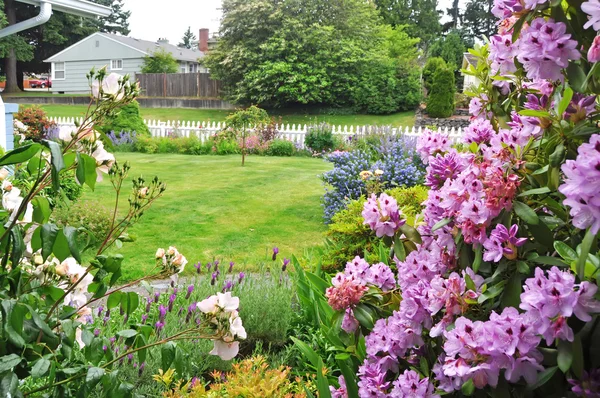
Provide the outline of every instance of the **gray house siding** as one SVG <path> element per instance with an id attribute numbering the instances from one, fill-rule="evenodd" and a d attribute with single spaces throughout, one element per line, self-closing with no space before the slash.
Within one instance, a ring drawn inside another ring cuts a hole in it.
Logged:
<path id="1" fill-rule="evenodd" d="M 53 78 L 52 83 L 53 83 L 52 92 L 69 94 L 78 93 L 90 93 L 90 87 L 86 76 L 92 68 L 99 69 L 106 66 L 108 72 L 111 72 L 111 59 L 103 59 L 101 60 L 79 61 L 65 61 L 65 79 L 59 79 Z M 143 58 L 134 58 L 130 59 L 122 59 L 122 69 L 113 71 L 122 75 L 129 74 L 132 80 L 135 78 L 135 73 L 141 69 L 143 62 Z"/>

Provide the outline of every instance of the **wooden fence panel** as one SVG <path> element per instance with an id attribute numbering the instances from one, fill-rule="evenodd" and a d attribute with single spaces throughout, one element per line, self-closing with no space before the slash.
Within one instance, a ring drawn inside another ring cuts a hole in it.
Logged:
<path id="1" fill-rule="evenodd" d="M 221 98 L 221 82 L 216 80 L 211 79 L 209 73 L 176 73 L 174 74 L 136 74 L 136 78 L 139 82 L 142 91 L 142 95 L 150 97 L 187 97 L 210 98 Z"/>

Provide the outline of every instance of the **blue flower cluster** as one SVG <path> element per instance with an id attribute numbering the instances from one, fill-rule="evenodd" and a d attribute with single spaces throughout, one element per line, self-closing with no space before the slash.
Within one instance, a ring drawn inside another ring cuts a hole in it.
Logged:
<path id="1" fill-rule="evenodd" d="M 334 215 L 339 211 L 345 208 L 348 202 L 366 194 L 366 186 L 359 173 L 366 170 L 374 171 L 380 168 L 384 173 L 382 177 L 385 189 L 401 186 L 413 186 L 422 182 L 425 173 L 424 168 L 414 148 L 414 142 L 407 141 L 400 137 L 386 137 L 381 139 L 381 143 L 375 149 L 372 154 L 359 150 L 348 152 L 334 152 L 325 158 L 334 164 L 334 169 L 322 175 L 322 179 L 326 185 L 326 191 L 323 198 L 324 216 L 325 222 L 329 223 Z"/>
<path id="2" fill-rule="evenodd" d="M 121 131 L 120 135 L 116 135 L 114 131 L 110 131 L 107 136 L 112 142 L 113 146 L 117 146 L 131 144 L 135 143 L 136 139 L 136 132 Z"/>

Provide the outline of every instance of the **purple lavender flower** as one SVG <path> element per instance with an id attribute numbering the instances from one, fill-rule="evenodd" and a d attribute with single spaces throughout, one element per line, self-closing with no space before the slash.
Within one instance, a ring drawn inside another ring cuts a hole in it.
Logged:
<path id="1" fill-rule="evenodd" d="M 218 275 L 218 273 L 217 272 L 213 272 L 211 281 L 211 285 L 215 285 Z"/>
<path id="2" fill-rule="evenodd" d="M 98 337 L 100 334 L 100 330 L 96 328 L 93 333 L 95 337 Z"/>
<path id="3" fill-rule="evenodd" d="M 189 299 L 191 295 L 194 290 L 194 285 L 192 284 L 190 284 L 187 289 L 187 293 L 185 297 L 187 299 Z"/>
<path id="4" fill-rule="evenodd" d="M 168 307 L 168 311 L 172 313 L 174 302 L 176 299 L 176 294 L 171 294 L 169 298 Z"/>
<path id="5" fill-rule="evenodd" d="M 160 298 L 160 292 L 155 292 L 154 295 L 154 302 L 158 303 Z"/>
<path id="6" fill-rule="evenodd" d="M 159 321 L 155 323 L 155 329 L 157 334 L 161 334 L 160 333 L 164 327 L 164 322 Z"/>
<path id="7" fill-rule="evenodd" d="M 275 261 L 278 253 L 279 253 L 279 251 L 278 247 L 273 247 L 272 252 L 273 250 L 272 261 Z"/>
<path id="8" fill-rule="evenodd" d="M 211 264 L 210 262 L 206 264 L 207 271 L 210 271 L 212 266 L 212 262 Z"/>
<path id="9" fill-rule="evenodd" d="M 159 310 L 159 319 L 161 322 L 164 321 L 167 312 L 167 308 L 164 305 L 160 304 L 159 307 L 158 312 Z"/>
<path id="10" fill-rule="evenodd" d="M 240 272 L 238 278 L 238 282 L 240 285 L 245 277 L 245 273 L 244 272 Z"/>
<path id="11" fill-rule="evenodd" d="M 141 323 L 144 324 L 145 324 L 148 318 L 148 315 L 147 314 L 143 314 L 141 318 Z"/>
<path id="12" fill-rule="evenodd" d="M 102 348 L 103 352 L 106 352 L 108 348 L 106 345 L 103 345 Z"/>
<path id="13" fill-rule="evenodd" d="M 231 291 L 231 290 L 233 287 L 233 283 L 232 281 L 228 279 L 225 283 L 223 288 L 222 291 L 224 294 L 227 291 Z"/>
<path id="14" fill-rule="evenodd" d="M 138 376 L 139 374 L 140 378 L 144 370 L 146 364 L 147 363 L 143 362 L 139 365 Z"/>
<path id="15" fill-rule="evenodd" d="M 103 312 L 104 307 L 101 305 L 100 305 L 97 310 L 97 317 L 100 318 Z"/>
<path id="16" fill-rule="evenodd" d="M 130 354 L 127 354 L 127 359 L 129 364 L 131 364 L 133 361 L 134 357 L 132 353 L 128 353 Z"/>
<path id="17" fill-rule="evenodd" d="M 196 268 L 197 272 L 197 274 L 200 274 L 201 272 L 202 266 L 201 262 L 197 262 L 194 266 Z"/>
<path id="18" fill-rule="evenodd" d="M 173 289 L 173 294 L 176 295 L 177 295 L 178 291 L 178 289 L 179 288 L 175 287 Z"/>
<path id="19" fill-rule="evenodd" d="M 228 272 L 231 273 L 233 271 L 234 265 L 235 264 L 232 260 L 229 264 L 229 267 Z"/>
<path id="20" fill-rule="evenodd" d="M 151 304 L 155 301 L 150 297 L 147 297 L 147 301 L 145 311 L 146 309 L 146 313 L 150 312 L 151 308 Z"/>
<path id="21" fill-rule="evenodd" d="M 188 306 L 186 318 L 186 323 L 189 323 L 193 314 L 196 311 L 197 305 L 196 301 Z"/>
<path id="22" fill-rule="evenodd" d="M 288 258 L 284 258 L 282 267 L 282 271 L 285 272 L 289 263 L 290 263 L 290 260 Z"/>
<path id="23" fill-rule="evenodd" d="M 109 341 L 111 345 L 112 347 L 116 341 L 116 338 L 115 337 L 111 337 L 110 339 L 109 337 Z"/>

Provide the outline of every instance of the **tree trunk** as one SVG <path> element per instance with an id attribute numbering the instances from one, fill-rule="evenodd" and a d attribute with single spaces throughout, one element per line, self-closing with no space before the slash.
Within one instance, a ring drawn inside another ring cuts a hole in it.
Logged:
<path id="1" fill-rule="evenodd" d="M 14 93 L 23 91 L 18 87 L 17 70 L 17 60 L 15 50 L 11 48 L 5 60 L 6 85 L 3 93 Z M 9 26 L 17 23 L 16 18 L 16 12 L 14 0 L 4 0 L 5 8 L 5 12 Z"/>

